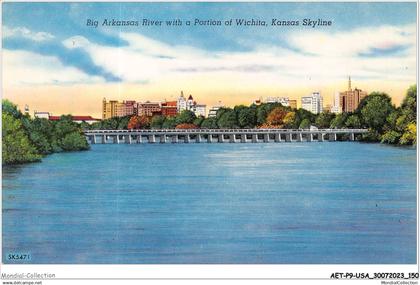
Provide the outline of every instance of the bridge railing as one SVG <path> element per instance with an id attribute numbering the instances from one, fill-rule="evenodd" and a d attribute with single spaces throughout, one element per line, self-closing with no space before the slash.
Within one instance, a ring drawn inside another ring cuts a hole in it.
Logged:
<path id="1" fill-rule="evenodd" d="M 298 132 L 307 133 L 307 132 L 314 133 L 326 132 L 331 133 L 365 133 L 369 130 L 365 129 L 130 129 L 128 130 L 82 130 L 86 135 L 91 134 L 121 133 L 185 133 L 206 133 L 204 134 L 213 133 L 254 133 L 281 132 L 288 133 L 292 132 L 294 133 Z"/>

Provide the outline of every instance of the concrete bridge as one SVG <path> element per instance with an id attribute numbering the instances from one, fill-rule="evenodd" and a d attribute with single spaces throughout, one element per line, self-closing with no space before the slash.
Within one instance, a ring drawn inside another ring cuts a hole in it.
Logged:
<path id="1" fill-rule="evenodd" d="M 145 143 L 237 143 L 245 143 L 274 142 L 278 143 L 283 142 L 288 142 L 337 141 L 337 135 L 343 135 L 351 141 L 357 140 L 357 135 L 366 133 L 368 129 L 138 129 L 136 130 L 85 130 L 84 133 L 89 143 L 94 144 L 98 144 L 113 143 L 117 144 L 124 143 L 132 144 Z"/>

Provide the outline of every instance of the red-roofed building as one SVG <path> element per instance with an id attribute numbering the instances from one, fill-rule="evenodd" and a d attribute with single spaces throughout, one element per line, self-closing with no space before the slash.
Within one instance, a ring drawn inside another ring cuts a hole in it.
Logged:
<path id="1" fill-rule="evenodd" d="M 168 102 L 163 102 L 161 105 L 161 111 L 163 116 L 168 117 L 172 117 L 176 116 L 178 112 L 177 111 L 177 101 L 166 101 Z"/>
<path id="2" fill-rule="evenodd" d="M 72 116 L 72 121 L 78 123 L 85 122 L 89 124 L 90 124 L 101 121 L 100 119 L 97 119 L 90 116 Z M 49 120 L 52 121 L 58 121 L 60 120 L 60 116 L 49 116 Z"/>

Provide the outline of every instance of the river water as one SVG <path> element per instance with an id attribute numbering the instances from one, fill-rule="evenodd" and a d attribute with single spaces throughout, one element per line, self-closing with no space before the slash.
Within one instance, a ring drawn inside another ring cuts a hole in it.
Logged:
<path id="1" fill-rule="evenodd" d="M 90 151 L 49 155 L 40 163 L 3 168 L 3 263 L 293 263 L 297 264 L 328 263 L 416 263 L 416 150 L 412 149 L 353 142 L 229 144 L 191 144 L 93 145 Z M 9 260 L 9 254 L 30 254 L 30 260 Z"/>

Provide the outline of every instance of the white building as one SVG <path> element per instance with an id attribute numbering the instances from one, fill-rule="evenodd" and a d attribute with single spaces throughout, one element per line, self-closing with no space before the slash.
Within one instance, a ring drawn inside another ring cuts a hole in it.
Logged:
<path id="1" fill-rule="evenodd" d="M 182 112 L 182 111 L 187 109 L 187 102 L 183 94 L 183 91 L 181 91 L 181 94 L 177 101 L 177 111 L 178 113 Z"/>
<path id="2" fill-rule="evenodd" d="M 216 117 L 217 112 L 219 109 L 224 107 L 219 100 L 219 104 L 210 108 L 209 111 L 208 116 L 209 118 L 214 117 Z"/>
<path id="3" fill-rule="evenodd" d="M 196 116 L 201 116 L 205 117 L 206 115 L 206 105 L 200 104 L 196 104 L 193 111 L 194 112 Z"/>
<path id="4" fill-rule="evenodd" d="M 334 99 L 333 104 L 331 108 L 331 112 L 334 113 L 338 114 L 342 112 L 342 109 L 340 105 L 340 93 L 338 92 L 336 92 L 334 96 Z"/>
<path id="5" fill-rule="evenodd" d="M 266 103 L 281 103 L 282 105 L 283 106 L 288 107 L 290 106 L 289 102 L 289 98 L 287 97 L 267 97 L 266 99 Z"/>
<path id="6" fill-rule="evenodd" d="M 323 99 L 319 92 L 313 92 L 310 96 L 306 96 L 301 98 L 301 105 L 302 109 L 304 109 L 316 114 L 321 113 L 323 109 Z"/>
<path id="7" fill-rule="evenodd" d="M 34 111 L 34 117 L 37 118 L 43 118 L 48 120 L 50 116 L 50 113 L 48 112 L 42 112 Z"/>

